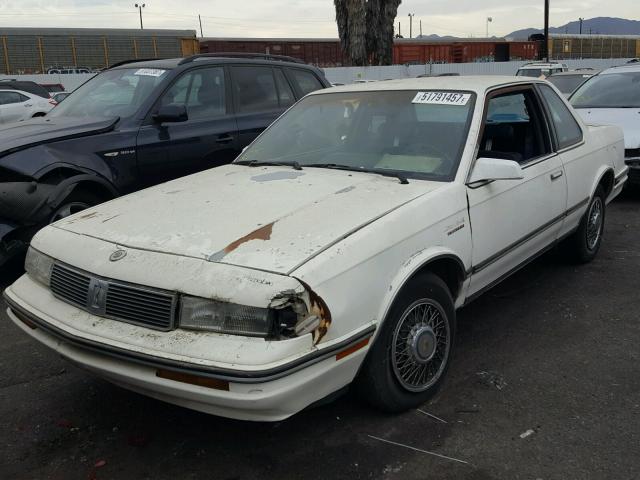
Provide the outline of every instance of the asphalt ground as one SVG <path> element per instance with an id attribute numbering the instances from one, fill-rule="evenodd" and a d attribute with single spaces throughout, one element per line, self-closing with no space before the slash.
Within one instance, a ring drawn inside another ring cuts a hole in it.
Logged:
<path id="1" fill-rule="evenodd" d="M 604 479 L 627 480 L 640 478 L 640 236 L 640 192 L 631 192 L 609 206 L 603 247 L 595 262 L 583 266 L 567 265 L 556 251 L 544 256 L 458 313 L 459 330 L 455 357 L 442 391 L 419 410 L 388 416 L 371 409 L 350 394 L 279 423 L 249 423 L 214 417 L 167 404 L 118 388 L 73 366 L 23 333 L 7 318 L 3 301 L 0 307 L 0 479 L 250 479 L 279 478 L 312 479 L 347 478 L 488 480 L 493 479 Z M 1 289 L 20 275 L 19 264 L 0 272 Z"/>

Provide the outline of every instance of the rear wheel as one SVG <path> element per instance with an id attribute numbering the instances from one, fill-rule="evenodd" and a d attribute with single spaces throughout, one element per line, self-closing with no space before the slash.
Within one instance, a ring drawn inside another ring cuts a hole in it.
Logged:
<path id="1" fill-rule="evenodd" d="M 599 185 L 580 223 L 578 228 L 566 241 L 564 246 L 566 251 L 575 262 L 582 263 L 587 263 L 593 260 L 596 256 L 601 246 L 604 231 L 606 207 L 606 195 L 602 186 Z"/>
<path id="2" fill-rule="evenodd" d="M 401 412 L 421 405 L 437 392 L 447 371 L 452 353 L 455 334 L 455 311 L 451 295 L 445 283 L 433 273 L 427 273 L 414 278 L 401 292 L 390 310 L 378 336 L 368 355 L 356 381 L 356 387 L 363 398 L 369 403 L 382 410 L 390 412 Z"/>

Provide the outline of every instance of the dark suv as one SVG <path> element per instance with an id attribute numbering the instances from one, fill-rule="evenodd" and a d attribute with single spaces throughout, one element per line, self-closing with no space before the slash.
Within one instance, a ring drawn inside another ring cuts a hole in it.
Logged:
<path id="1" fill-rule="evenodd" d="M 0 266 L 13 255 L 23 250 L 35 232 L 44 225 L 111 198 L 178 177 L 231 162 L 239 153 L 286 109 L 309 92 L 330 86 L 320 70 L 287 57 L 263 56 L 224 56 L 203 54 L 183 59 L 158 60 L 119 64 L 89 80 L 44 118 L 25 121 L 0 130 Z"/>

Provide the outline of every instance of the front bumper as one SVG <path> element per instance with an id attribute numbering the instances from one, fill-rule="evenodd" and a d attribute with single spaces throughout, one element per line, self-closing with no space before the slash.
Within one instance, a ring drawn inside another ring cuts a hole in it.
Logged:
<path id="1" fill-rule="evenodd" d="M 260 369 L 255 366 L 239 368 L 237 364 L 219 365 L 214 366 L 149 355 L 138 351 L 115 348 L 107 343 L 72 334 L 44 312 L 27 304 L 11 286 L 5 292 L 9 316 L 24 332 L 53 349 L 72 362 L 122 387 L 171 403 L 208 413 L 236 419 L 258 421 L 278 421 L 286 418 L 349 384 L 355 376 L 366 354 L 369 340 L 373 333 L 373 327 L 369 326 L 349 338 L 316 348 L 297 358 L 283 359 L 279 364 Z M 222 389 L 162 377 L 160 372 L 172 372 L 182 377 L 212 379 L 226 386 Z M 267 349 L 272 345 L 280 342 L 264 342 Z"/>
<path id="2" fill-rule="evenodd" d="M 627 183 L 629 184 L 640 185 L 640 158 L 628 158 L 624 160 L 626 164 L 629 168 L 628 173 L 628 179 Z"/>

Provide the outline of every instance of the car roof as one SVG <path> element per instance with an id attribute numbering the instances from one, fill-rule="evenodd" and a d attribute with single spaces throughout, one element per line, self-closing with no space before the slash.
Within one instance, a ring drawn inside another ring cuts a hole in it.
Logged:
<path id="1" fill-rule="evenodd" d="M 259 59 L 236 57 L 203 57 L 195 57 L 188 62 L 181 63 L 186 58 L 177 58 L 157 60 L 151 60 L 133 61 L 130 63 L 125 63 L 111 68 L 116 69 L 150 68 L 170 70 L 185 65 L 218 64 L 238 64 L 277 65 L 287 65 L 293 67 L 303 68 L 315 70 L 317 67 L 303 63 L 289 62 L 282 60 L 277 60 Z"/>
<path id="2" fill-rule="evenodd" d="M 520 67 L 520 69 L 534 69 L 548 67 L 554 67 L 559 66 L 564 67 L 564 64 L 560 62 L 542 62 L 538 63 L 531 63 L 525 64 Z"/>
<path id="3" fill-rule="evenodd" d="M 514 76 L 494 76 L 487 75 L 483 76 L 434 77 L 412 78 L 397 80 L 392 80 L 381 82 L 372 82 L 353 84 L 333 87 L 325 90 L 321 90 L 311 93 L 311 95 L 342 92 L 377 91 L 427 90 L 466 91 L 472 91 L 483 95 L 486 90 L 494 87 L 538 83 L 545 83 L 543 81 L 531 78 L 522 79 Z"/>
<path id="4" fill-rule="evenodd" d="M 640 72 L 640 64 L 636 63 L 637 64 L 627 64 L 610 68 L 603 71 L 601 75 L 616 73 L 635 73 Z"/>
<path id="5" fill-rule="evenodd" d="M 550 76 L 550 78 L 552 77 L 567 76 L 592 76 L 597 74 L 600 72 L 597 70 L 573 70 L 575 71 L 559 72 L 555 73 Z"/>

